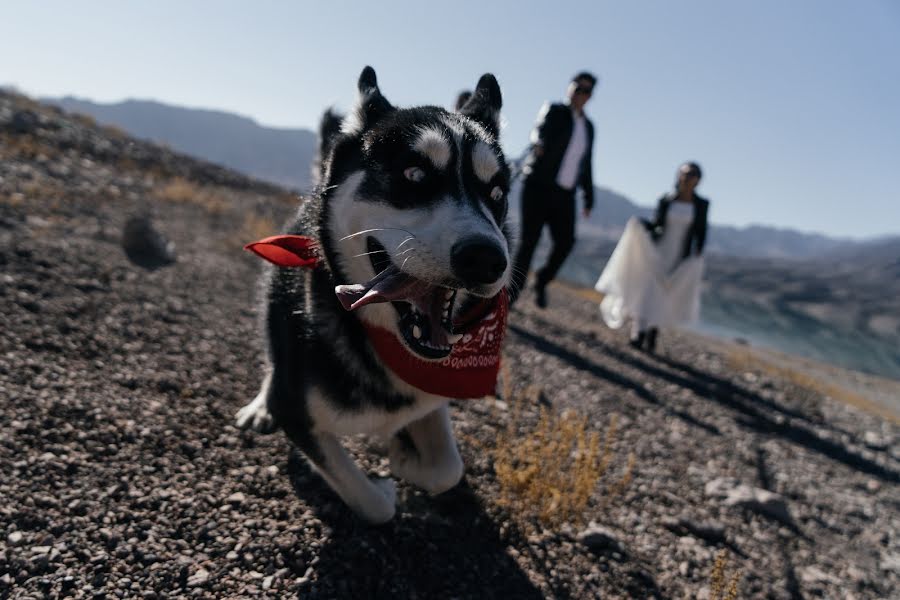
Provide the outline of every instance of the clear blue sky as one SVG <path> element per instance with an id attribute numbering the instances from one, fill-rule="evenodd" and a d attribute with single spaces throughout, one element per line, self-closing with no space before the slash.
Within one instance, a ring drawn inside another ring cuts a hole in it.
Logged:
<path id="1" fill-rule="evenodd" d="M 670 187 L 677 164 L 686 159 L 698 159 L 707 173 L 700 191 L 713 200 L 713 221 L 738 225 L 761 223 L 856 237 L 900 232 L 900 2 L 893 0 L 632 1 L 606 2 L 423 2 L 170 2 L 35 2 L 3 1 L 0 41 L 0 80 L 33 95 L 75 95 L 105 102 L 134 97 L 238 112 L 271 126 L 313 127 L 325 105 L 349 106 L 356 78 L 365 63 L 376 67 L 383 92 L 395 105 L 450 104 L 458 91 L 473 84 L 487 70 L 497 75 L 505 95 L 503 143 L 510 154 L 520 154 L 542 101 L 560 98 L 572 73 L 586 68 L 602 78 L 588 109 L 596 125 L 595 182 L 647 205 Z"/>

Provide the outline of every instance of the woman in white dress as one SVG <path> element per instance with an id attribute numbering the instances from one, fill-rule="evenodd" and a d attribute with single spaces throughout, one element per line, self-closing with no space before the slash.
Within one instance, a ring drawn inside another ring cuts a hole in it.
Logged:
<path id="1" fill-rule="evenodd" d="M 620 328 L 627 320 L 631 321 L 631 345 L 654 352 L 659 328 L 695 322 L 699 317 L 700 287 L 704 266 L 702 254 L 706 236 L 709 202 L 694 193 L 702 174 L 699 164 L 689 162 L 679 167 L 675 191 L 660 198 L 653 222 L 631 217 L 595 288 L 605 295 L 600 307 L 602 317 L 610 328 Z"/>

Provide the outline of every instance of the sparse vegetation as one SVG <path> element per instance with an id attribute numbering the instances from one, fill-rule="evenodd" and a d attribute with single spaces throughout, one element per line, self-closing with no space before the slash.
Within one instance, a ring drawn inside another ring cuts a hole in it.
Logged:
<path id="1" fill-rule="evenodd" d="M 710 577 L 710 600 L 735 600 L 738 596 L 738 586 L 741 576 L 741 572 L 737 570 L 729 576 L 728 571 L 728 551 L 723 549 L 716 557 Z"/>
<path id="2" fill-rule="evenodd" d="M 617 417 L 611 417 L 604 436 L 590 429 L 586 418 L 570 410 L 557 414 L 543 406 L 538 412 L 536 422 L 530 423 L 526 413 L 535 414 L 524 408 L 538 406 L 541 390 L 533 385 L 520 394 L 504 397 L 512 399 L 513 404 L 508 427 L 498 437 L 492 453 L 494 468 L 500 488 L 499 504 L 510 510 L 514 517 L 528 530 L 536 524 L 555 526 L 565 522 L 582 523 L 590 500 L 595 493 L 601 480 L 608 471 L 614 456 L 613 447 L 617 432 Z M 630 481 L 635 461 L 634 455 L 630 455 L 623 474 L 609 486 L 601 504 L 622 493 Z M 508 371 L 502 373 L 503 387 L 507 394 L 510 388 Z"/>
<path id="3" fill-rule="evenodd" d="M 820 396 L 828 397 L 862 409 L 873 414 L 878 415 L 895 423 L 900 423 L 896 414 L 886 409 L 865 397 L 844 387 L 802 371 L 798 369 L 779 365 L 764 359 L 747 349 L 736 349 L 730 351 L 727 356 L 727 362 L 730 367 L 741 372 L 754 371 L 776 378 L 807 392 Z"/>
<path id="4" fill-rule="evenodd" d="M 56 147 L 49 144 L 32 135 L 22 134 L 15 135 L 7 133 L 0 133 L 0 158 L 5 159 L 12 159 L 14 158 L 32 160 L 40 160 L 42 156 L 44 160 L 48 160 L 57 158 L 61 151 Z"/>
<path id="5" fill-rule="evenodd" d="M 183 203 L 191 203 L 204 207 L 210 214 L 223 214 L 228 210 L 228 204 L 223 193 L 214 186 L 202 186 L 181 177 L 174 177 L 156 190 L 156 196 L 164 201 Z"/>

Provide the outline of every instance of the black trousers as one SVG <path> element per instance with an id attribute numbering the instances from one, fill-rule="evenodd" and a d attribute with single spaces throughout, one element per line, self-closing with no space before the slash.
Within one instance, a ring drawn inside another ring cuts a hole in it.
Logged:
<path id="1" fill-rule="evenodd" d="M 569 254 L 575 242 L 575 190 L 566 190 L 556 185 L 543 183 L 532 180 L 526 180 L 523 187 L 521 203 L 521 230 L 520 243 L 516 258 L 512 281 L 513 299 L 517 297 L 525 284 L 535 248 L 540 238 L 544 225 L 548 225 L 553 245 L 546 263 L 537 273 L 536 285 L 540 287 L 546 286 L 556 275 L 559 269 Z"/>

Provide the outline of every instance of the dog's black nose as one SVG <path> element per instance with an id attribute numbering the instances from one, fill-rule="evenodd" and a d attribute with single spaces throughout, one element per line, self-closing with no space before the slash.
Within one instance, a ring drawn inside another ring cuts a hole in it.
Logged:
<path id="1" fill-rule="evenodd" d="M 486 236 L 474 235 L 462 239 L 453 246 L 451 252 L 451 267 L 456 277 L 466 284 L 490 284 L 496 282 L 504 272 L 507 266 L 507 260 L 503 251 L 497 243 Z"/>

